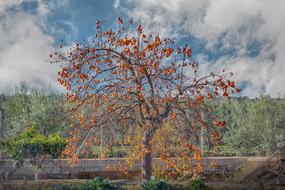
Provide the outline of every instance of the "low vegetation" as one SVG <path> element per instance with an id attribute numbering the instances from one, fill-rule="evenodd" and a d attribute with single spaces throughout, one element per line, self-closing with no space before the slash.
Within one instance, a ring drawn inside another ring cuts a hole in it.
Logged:
<path id="1" fill-rule="evenodd" d="M 95 179 L 90 180 L 89 179 L 87 183 L 81 185 L 80 190 L 123 190 L 123 188 L 118 185 L 115 184 L 108 179 L 104 179 L 100 177 L 96 177 Z"/>
<path id="2" fill-rule="evenodd" d="M 0 142 L 0 149 L 1 153 L 5 155 L 6 157 L 14 160 L 15 164 L 18 168 L 23 166 L 25 160 L 27 161 L 32 169 L 35 175 L 35 179 L 37 179 L 37 175 L 43 164 L 50 159 L 59 158 L 66 145 L 66 140 L 57 134 L 50 134 L 46 136 L 39 134 L 36 127 L 31 126 L 24 129 L 22 133 L 15 137 L 4 140 Z"/>

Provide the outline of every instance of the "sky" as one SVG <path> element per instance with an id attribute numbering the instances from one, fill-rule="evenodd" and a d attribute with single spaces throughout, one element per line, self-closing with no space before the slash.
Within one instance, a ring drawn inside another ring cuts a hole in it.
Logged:
<path id="1" fill-rule="evenodd" d="M 276 97 L 283 97 L 285 93 L 285 45 L 285 26 L 284 22 L 285 16 L 285 0 L 0 0 L 0 93 L 8 93 L 13 91 L 14 87 L 25 81 L 31 87 L 40 88 L 49 86 L 60 91 L 60 87 L 56 82 L 59 65 L 50 64 L 48 61 L 50 53 L 55 49 L 62 40 L 71 43 L 88 39 L 94 34 L 96 19 L 105 19 L 111 25 L 117 17 L 131 17 L 140 22 L 147 28 L 158 31 L 162 35 L 178 38 L 190 34 L 190 44 L 193 50 L 194 59 L 199 62 L 201 72 L 205 73 L 225 69 L 234 73 L 233 78 L 242 89 L 241 96 L 255 97 L 261 94 L 266 94 Z"/>

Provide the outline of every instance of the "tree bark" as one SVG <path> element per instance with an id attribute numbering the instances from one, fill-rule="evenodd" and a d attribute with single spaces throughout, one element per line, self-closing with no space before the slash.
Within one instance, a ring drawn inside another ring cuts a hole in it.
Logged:
<path id="1" fill-rule="evenodd" d="M 143 145 L 145 150 L 147 150 L 147 151 L 144 155 L 142 161 L 142 178 L 144 181 L 148 181 L 152 175 L 152 154 L 151 145 L 150 141 L 152 140 L 153 134 L 152 130 L 148 130 L 148 128 L 143 134 Z"/>

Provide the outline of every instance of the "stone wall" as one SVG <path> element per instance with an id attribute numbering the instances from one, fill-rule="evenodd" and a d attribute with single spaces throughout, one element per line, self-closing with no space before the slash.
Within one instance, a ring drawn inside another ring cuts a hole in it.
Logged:
<path id="1" fill-rule="evenodd" d="M 47 163 L 45 163 L 39 174 L 39 179 L 61 179 L 88 178 L 92 178 L 96 176 L 100 176 L 107 177 L 114 179 L 122 178 L 124 174 L 123 170 L 113 167 L 109 168 L 106 166 L 111 166 L 118 165 L 118 163 L 125 164 L 125 159 L 114 158 L 116 159 L 112 159 L 96 160 L 92 159 L 82 160 L 84 159 L 79 160 L 78 164 L 74 166 L 70 166 L 67 160 L 63 159 L 59 160 L 52 160 Z M 232 172 L 237 170 L 245 166 L 252 165 L 251 163 L 258 165 L 262 164 L 268 157 L 209 157 L 203 159 L 204 171 L 207 173 L 214 173 Z M 4 164 L 2 165 L 1 172 L 5 180 L 20 179 L 33 179 L 34 175 L 31 169 L 26 162 L 23 167 L 19 169 L 13 166 L 13 160 L 4 160 Z M 130 171 L 132 175 L 139 174 L 140 168 L 140 162 L 136 161 Z M 158 159 L 154 159 L 153 162 L 154 168 L 160 168 L 164 167 L 163 163 Z M 215 161 L 216 165 L 215 167 L 211 166 L 213 161 Z M 193 162 L 193 167 L 198 163 Z"/>

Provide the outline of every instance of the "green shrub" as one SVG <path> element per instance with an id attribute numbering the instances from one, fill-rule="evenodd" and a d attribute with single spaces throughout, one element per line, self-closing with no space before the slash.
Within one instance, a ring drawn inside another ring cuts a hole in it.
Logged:
<path id="1" fill-rule="evenodd" d="M 57 134 L 51 134 L 47 136 L 42 135 L 38 133 L 37 128 L 33 126 L 34 127 L 29 127 L 24 129 L 21 134 L 15 137 L 4 140 L 0 142 L 0 152 L 6 157 L 14 160 L 15 166 L 19 168 L 23 166 L 23 165 L 26 160 L 29 164 L 35 175 L 35 179 L 37 179 L 40 168 L 41 169 L 44 162 L 52 158 L 58 158 L 64 149 L 66 145 L 66 140 Z"/>
<path id="2" fill-rule="evenodd" d="M 3 154 L 9 158 L 14 159 L 19 167 L 22 166 L 24 160 L 26 159 L 30 160 L 35 159 L 40 155 L 48 155 L 54 158 L 59 158 L 62 152 L 65 148 L 67 143 L 64 138 L 63 138 L 57 134 L 51 134 L 47 136 L 42 135 L 38 133 L 36 127 L 29 127 L 24 129 L 22 133 L 16 137 L 5 140 L 0 142 L 0 149 Z"/>
<path id="3" fill-rule="evenodd" d="M 187 183 L 186 188 L 186 190 L 210 190 L 210 188 L 200 179 L 194 179 Z"/>
<path id="4" fill-rule="evenodd" d="M 170 190 L 172 189 L 170 185 L 165 181 L 163 180 L 158 180 L 154 178 L 156 177 L 150 177 L 152 178 L 148 181 L 142 184 L 142 186 L 143 190 Z"/>
<path id="5" fill-rule="evenodd" d="M 122 188 L 120 186 L 116 185 L 113 183 L 108 179 L 104 179 L 100 177 L 96 177 L 95 179 L 90 180 L 85 184 L 81 185 L 81 190 L 122 190 Z"/>
<path id="6" fill-rule="evenodd" d="M 264 182 L 263 184 L 260 180 L 259 183 L 256 187 L 255 187 L 251 190 L 277 190 L 277 188 L 273 186 L 269 187 L 269 188 L 264 185 Z"/>

